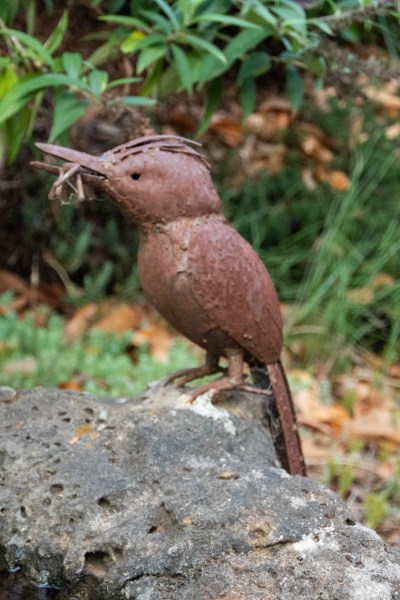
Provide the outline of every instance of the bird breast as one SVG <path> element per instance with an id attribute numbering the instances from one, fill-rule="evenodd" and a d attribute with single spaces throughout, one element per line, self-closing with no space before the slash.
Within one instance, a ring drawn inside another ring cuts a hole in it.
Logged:
<path id="1" fill-rule="evenodd" d="M 160 313 L 165 318 L 181 333 L 213 354 L 224 355 L 229 347 L 242 348 L 245 354 L 254 357 L 262 362 L 273 362 L 279 359 L 282 348 L 282 325 L 279 305 L 274 286 L 264 265 L 252 248 L 225 220 L 221 215 L 211 215 L 206 217 L 180 219 L 148 231 L 141 241 L 138 259 L 139 272 L 144 292 Z"/>

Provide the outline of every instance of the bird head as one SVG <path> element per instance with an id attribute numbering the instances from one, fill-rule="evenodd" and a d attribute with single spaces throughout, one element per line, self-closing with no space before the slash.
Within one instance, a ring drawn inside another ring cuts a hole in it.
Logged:
<path id="1" fill-rule="evenodd" d="M 184 217 L 194 217 L 212 214 L 221 214 L 220 200 L 211 180 L 209 162 L 192 146 L 201 146 L 196 142 L 175 136 L 159 135 L 141 137 L 113 149 L 98 157 L 64 147 L 41 143 L 35 145 L 45 154 L 67 161 L 61 166 L 36 161 L 31 163 L 34 167 L 59 175 L 49 195 L 50 198 L 63 197 L 71 188 L 80 201 L 86 199 L 85 186 L 103 190 L 113 197 L 117 203 L 139 226 L 160 223 L 166 223 Z"/>

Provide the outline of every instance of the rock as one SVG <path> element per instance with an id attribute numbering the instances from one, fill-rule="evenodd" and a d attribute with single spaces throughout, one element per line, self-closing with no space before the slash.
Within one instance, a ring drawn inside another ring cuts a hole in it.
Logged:
<path id="1" fill-rule="evenodd" d="M 324 600 L 400 600 L 400 555 L 373 532 L 356 523 L 343 502 L 330 491 L 309 479 L 289 476 L 278 467 L 265 417 L 264 399 L 251 395 L 233 393 L 220 405 L 211 406 L 203 396 L 192 405 L 174 388 L 154 388 L 142 399 L 125 401 L 105 400 L 81 393 L 42 389 L 7 395 L 8 401 L 0 401 L 1 526 L 0 531 L 0 560 L 3 568 L 19 569 L 25 579 L 39 585 L 60 586 L 59 599 L 168 600 L 225 599 Z"/>

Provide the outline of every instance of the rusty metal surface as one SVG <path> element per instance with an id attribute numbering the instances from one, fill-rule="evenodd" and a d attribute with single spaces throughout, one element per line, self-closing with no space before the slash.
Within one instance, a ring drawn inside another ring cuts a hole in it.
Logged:
<path id="1" fill-rule="evenodd" d="M 220 200 L 211 180 L 208 161 L 191 146 L 198 143 L 172 136 L 150 136 L 133 140 L 98 157 L 48 144 L 37 144 L 42 152 L 68 161 L 62 167 L 36 162 L 32 166 L 54 173 L 58 168 L 58 177 L 50 193 L 50 198 L 61 197 L 66 185 L 75 190 L 80 201 L 85 198 L 84 183 L 106 190 L 123 210 L 137 225 L 141 234 L 138 263 L 143 290 L 158 310 L 177 330 L 206 350 L 209 358 L 228 357 L 229 365 L 239 355 L 251 364 L 264 365 L 268 370 L 276 398 L 285 447 L 284 465 L 291 473 L 304 474 L 305 470 L 290 391 L 279 359 L 282 349 L 282 323 L 278 299 L 267 269 L 250 245 L 227 223 L 222 213 Z M 237 377 L 235 381 L 215 384 L 216 389 L 240 388 Z"/>

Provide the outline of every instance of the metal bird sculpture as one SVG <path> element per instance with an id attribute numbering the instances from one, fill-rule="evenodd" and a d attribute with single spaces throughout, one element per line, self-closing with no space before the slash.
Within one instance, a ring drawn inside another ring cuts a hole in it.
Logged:
<path id="1" fill-rule="evenodd" d="M 268 271 L 251 246 L 227 222 L 222 212 L 220 199 L 211 180 L 209 163 L 196 149 L 198 143 L 175 136 L 156 135 L 137 138 L 97 157 L 55 145 L 38 143 L 37 147 L 46 154 L 66 161 L 63 167 L 35 161 L 33 167 L 58 175 L 48 197 L 55 198 L 74 193 L 80 201 L 86 199 L 86 186 L 105 190 L 140 231 L 138 267 L 144 293 L 164 318 L 180 332 L 207 352 L 204 366 L 171 373 L 170 381 L 180 378 L 180 384 L 220 371 L 219 361 L 222 356 L 228 360 L 227 374 L 192 391 L 192 398 L 209 390 L 211 397 L 225 390 L 245 390 L 265 394 L 268 387 L 272 386 L 281 432 L 281 442 L 275 444 L 282 465 L 292 474 L 305 474 L 305 467 L 290 390 L 280 359 L 282 348 L 282 323 L 278 298 Z M 243 372 L 244 362 L 249 363 L 255 383 L 262 389 L 245 384 Z"/>

